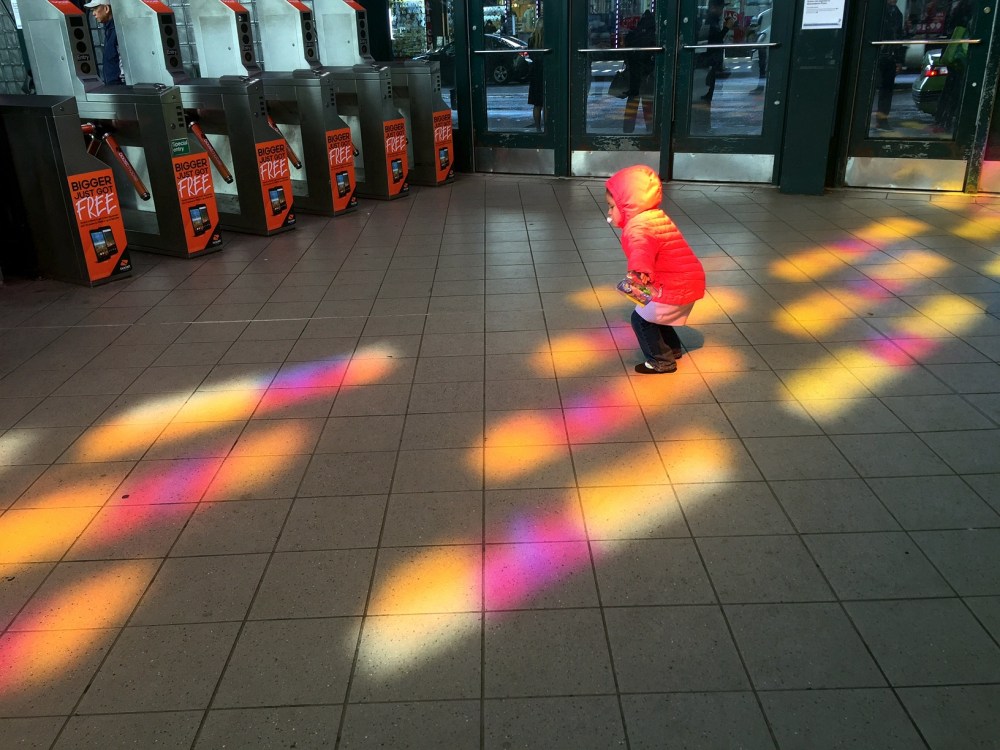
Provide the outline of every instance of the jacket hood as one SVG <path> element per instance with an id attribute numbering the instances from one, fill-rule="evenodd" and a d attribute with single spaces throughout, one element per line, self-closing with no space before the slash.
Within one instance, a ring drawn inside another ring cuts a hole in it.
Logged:
<path id="1" fill-rule="evenodd" d="M 606 187 L 614 200 L 622 219 L 619 226 L 623 227 L 626 223 L 639 214 L 652 209 L 659 209 L 662 201 L 662 185 L 658 176 L 650 167 L 643 165 L 636 165 L 620 170 L 607 180 Z"/>

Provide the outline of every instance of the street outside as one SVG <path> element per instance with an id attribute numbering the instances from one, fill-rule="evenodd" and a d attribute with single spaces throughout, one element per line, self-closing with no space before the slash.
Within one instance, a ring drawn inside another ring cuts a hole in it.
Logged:
<path id="1" fill-rule="evenodd" d="M 700 99 L 706 90 L 704 83 L 705 70 L 694 70 L 694 86 L 689 87 L 693 101 L 689 129 L 690 135 L 729 136 L 753 136 L 762 134 L 764 104 L 773 98 L 759 88 L 758 67 L 755 59 L 729 57 L 726 66 L 728 77 L 717 79 L 715 92 L 710 105 Z M 585 113 L 586 133 L 590 135 L 627 135 L 623 128 L 626 100 L 608 96 L 608 86 L 622 62 L 613 60 L 593 63 Z M 897 76 L 889 129 L 875 130 L 873 124 L 869 136 L 896 139 L 908 138 L 945 139 L 952 137 L 950 132 L 934 132 L 933 116 L 918 110 L 909 91 L 918 73 L 904 73 Z M 527 103 L 528 83 L 486 86 L 489 132 L 533 132 L 532 106 Z M 636 121 L 635 135 L 646 134 L 641 106 Z"/>

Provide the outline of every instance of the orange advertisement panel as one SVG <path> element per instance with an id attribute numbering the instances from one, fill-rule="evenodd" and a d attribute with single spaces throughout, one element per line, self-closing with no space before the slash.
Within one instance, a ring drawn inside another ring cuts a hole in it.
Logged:
<path id="1" fill-rule="evenodd" d="M 402 194 L 409 191 L 408 174 L 407 139 L 405 121 L 401 118 L 384 122 L 384 136 L 387 174 L 388 178 L 388 192 L 390 196 Z"/>
<path id="2" fill-rule="evenodd" d="M 326 135 L 331 182 L 333 190 L 333 206 L 335 213 L 341 212 L 357 205 L 355 168 L 353 154 L 353 147 L 350 128 L 327 131 Z"/>
<path id="3" fill-rule="evenodd" d="M 80 234 L 89 280 L 94 283 L 132 270 L 114 177 L 110 168 L 91 172 L 68 176 L 68 180 L 75 218 Z"/>
<path id="4" fill-rule="evenodd" d="M 257 143 L 258 167 L 268 231 L 295 224 L 291 177 L 286 147 L 283 139 Z"/>
<path id="5" fill-rule="evenodd" d="M 433 113 L 436 177 L 439 184 L 454 178 L 454 154 L 452 120 L 452 114 L 450 110 L 446 110 Z"/>
<path id="6" fill-rule="evenodd" d="M 219 218 L 209 157 L 203 153 L 199 154 L 174 156 L 172 160 L 174 176 L 179 199 L 189 255 L 202 252 L 206 249 L 219 246 L 222 242 L 219 226 Z"/>

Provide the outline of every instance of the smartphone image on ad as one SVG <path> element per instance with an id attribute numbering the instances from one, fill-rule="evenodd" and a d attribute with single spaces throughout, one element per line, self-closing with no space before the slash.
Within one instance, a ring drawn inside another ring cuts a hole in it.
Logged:
<path id="1" fill-rule="evenodd" d="M 94 247 L 96 257 L 99 263 L 109 259 L 119 251 L 114 239 L 113 233 L 110 227 L 102 227 L 95 230 L 90 230 L 90 234 Z"/>
<path id="2" fill-rule="evenodd" d="M 268 193 L 273 215 L 278 215 L 287 208 L 287 204 L 283 187 L 278 187 L 269 189 Z"/>
<path id="3" fill-rule="evenodd" d="M 210 222 L 206 205 L 202 204 L 198 204 L 189 208 L 189 213 L 194 231 L 196 237 L 208 231 L 210 227 Z"/>
<path id="4" fill-rule="evenodd" d="M 450 163 L 449 154 L 449 150 L 447 147 L 439 148 L 439 157 L 440 169 L 447 169 Z"/>
<path id="5" fill-rule="evenodd" d="M 337 192 L 339 197 L 344 197 L 349 194 L 350 186 L 349 174 L 345 171 L 336 173 L 336 180 Z"/>
<path id="6" fill-rule="evenodd" d="M 401 159 L 394 159 L 391 163 L 392 176 L 394 184 L 400 182 L 403 178 L 403 167 Z"/>

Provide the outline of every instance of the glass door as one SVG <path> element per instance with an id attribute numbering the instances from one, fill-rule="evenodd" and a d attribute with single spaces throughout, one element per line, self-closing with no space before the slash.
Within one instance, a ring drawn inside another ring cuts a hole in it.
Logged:
<path id="1" fill-rule="evenodd" d="M 471 0 L 468 9 L 469 75 L 472 109 L 476 171 L 555 175 L 567 173 L 565 149 L 556 149 L 556 143 L 566 126 L 566 93 L 568 77 L 566 67 L 555 61 L 564 59 L 566 8 L 554 0 L 504 0 Z"/>
<path id="2" fill-rule="evenodd" d="M 671 174 L 674 179 L 751 182 L 772 182 L 775 176 L 776 158 L 781 142 L 792 23 L 793 3 L 745 0 L 680 0 L 680 13 L 675 125 Z"/>
<path id="3" fill-rule="evenodd" d="M 591 0 L 572 4 L 570 55 L 570 170 L 574 176 L 607 176 L 629 164 L 644 163 L 660 172 L 667 166 L 661 162 L 661 144 L 669 141 L 664 131 L 669 132 L 671 113 L 668 103 L 672 94 L 672 76 L 666 75 L 668 59 L 672 59 L 671 25 L 666 19 L 666 3 L 653 0 Z"/>
<path id="4" fill-rule="evenodd" d="M 844 183 L 850 186 L 962 191 L 975 133 L 993 17 L 993 5 L 983 0 L 867 0 L 855 58 L 858 62 L 848 149 L 844 165 Z"/>

